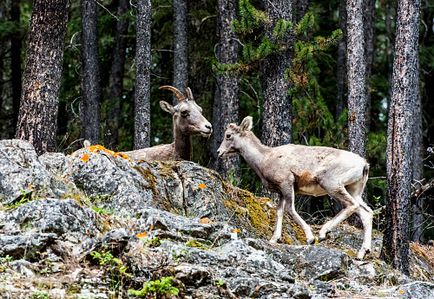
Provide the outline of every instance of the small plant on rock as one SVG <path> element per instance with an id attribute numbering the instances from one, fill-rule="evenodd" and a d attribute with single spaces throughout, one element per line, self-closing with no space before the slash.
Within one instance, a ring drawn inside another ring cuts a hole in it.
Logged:
<path id="1" fill-rule="evenodd" d="M 103 250 L 102 252 L 94 251 L 91 252 L 91 255 L 94 260 L 97 261 L 99 265 L 105 267 L 105 270 L 109 273 L 110 281 L 110 289 L 114 291 L 122 291 L 124 283 L 124 279 L 131 277 L 131 273 L 127 273 L 127 267 L 123 263 L 121 259 L 114 257 L 112 253 L 108 251 Z"/>
<path id="2" fill-rule="evenodd" d="M 167 276 L 157 280 L 145 282 L 142 289 L 140 290 L 129 289 L 127 294 L 138 297 L 155 298 L 164 298 L 173 296 L 177 296 L 179 293 L 179 289 L 173 286 L 173 277 Z"/>

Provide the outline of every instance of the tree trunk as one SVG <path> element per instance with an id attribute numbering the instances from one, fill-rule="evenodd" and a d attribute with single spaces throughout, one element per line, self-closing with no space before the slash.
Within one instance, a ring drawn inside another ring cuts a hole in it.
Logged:
<path id="1" fill-rule="evenodd" d="M 113 149 L 118 145 L 119 133 L 119 121 L 121 109 L 123 83 L 126 48 L 125 36 L 127 33 L 128 27 L 128 23 L 125 16 L 129 8 L 129 0 L 120 0 L 117 13 L 119 19 L 118 20 L 116 25 L 115 40 L 115 45 L 113 51 L 113 59 L 111 67 L 109 82 L 108 103 L 108 108 L 106 120 L 107 124 L 107 131 L 105 135 L 105 143 L 108 147 Z"/>
<path id="2" fill-rule="evenodd" d="M 12 92 L 13 114 L 13 125 L 15 128 L 17 124 L 20 105 L 20 100 L 22 89 L 22 73 L 21 62 L 22 40 L 21 34 L 13 34 L 11 37 L 11 76 Z M 17 28 L 19 27 L 20 23 L 20 0 L 15 0 L 11 2 L 11 21 L 16 24 Z"/>
<path id="3" fill-rule="evenodd" d="M 34 0 L 30 28 L 28 36 L 27 57 L 23 78 L 23 90 L 20 104 L 20 108 L 16 134 L 16 138 L 28 140 L 35 148 L 38 154 L 48 151 L 55 150 L 55 142 L 57 126 L 58 100 L 62 71 L 64 40 L 68 15 L 68 0 Z"/>
<path id="4" fill-rule="evenodd" d="M 294 17 L 293 15 L 294 21 L 294 23 L 297 23 L 303 18 L 307 11 L 309 7 L 311 1 L 309 0 L 295 0 L 297 1 L 293 1 L 294 13 Z"/>
<path id="5" fill-rule="evenodd" d="M 347 36 L 346 21 L 347 23 L 346 10 L 346 0 L 339 0 L 339 7 L 340 27 L 343 33 L 343 38 L 339 41 L 338 45 L 337 62 L 337 71 L 336 75 L 337 79 L 337 92 L 335 110 L 335 119 L 338 119 L 342 112 L 343 112 L 346 105 L 346 68 L 346 54 L 347 49 L 346 44 Z"/>
<path id="6" fill-rule="evenodd" d="M 388 125 L 387 158 L 388 200 L 386 207 L 386 228 L 384 236 L 382 257 L 396 268 L 407 274 L 409 273 L 409 222 L 412 172 L 413 152 L 414 148 L 413 143 L 414 110 L 419 96 L 418 42 L 420 9 L 420 1 L 398 0 L 397 21 L 392 80 L 391 84 L 392 88 Z"/>
<path id="7" fill-rule="evenodd" d="M 150 143 L 150 75 L 151 53 L 151 0 L 138 0 L 137 5 L 136 30 L 136 71 L 135 94 L 135 109 L 134 138 L 135 149 L 149 147 Z"/>
<path id="8" fill-rule="evenodd" d="M 413 176 L 412 181 L 416 187 L 420 187 L 422 183 L 423 175 L 423 164 L 424 166 L 423 157 L 424 150 L 423 141 L 422 109 L 421 97 L 419 92 L 416 100 L 414 112 L 413 139 L 414 153 L 413 162 L 413 170 L 412 168 Z M 411 225 L 412 229 L 411 240 L 422 243 L 424 241 L 423 236 L 423 232 L 424 214 L 423 216 L 424 201 L 425 197 L 423 195 L 413 203 L 412 208 L 412 214 Z"/>
<path id="9" fill-rule="evenodd" d="M 371 115 L 371 98 L 369 90 L 370 82 L 370 77 L 372 73 L 372 70 L 374 58 L 374 26 L 373 21 L 375 17 L 375 0 L 366 0 L 363 4 L 363 8 L 364 12 L 363 16 L 363 20 L 365 36 L 365 47 L 366 69 L 365 73 L 366 81 L 366 115 L 366 130 L 369 131 L 371 121 L 369 116 Z"/>
<path id="10" fill-rule="evenodd" d="M 348 89 L 348 121 L 349 143 L 349 150 L 358 154 L 364 157 L 366 154 L 366 121 L 367 97 L 366 72 L 365 37 L 363 19 L 363 0 L 347 0 L 347 67 Z"/>
<path id="11" fill-rule="evenodd" d="M 5 78 L 4 77 L 4 68 L 5 64 L 4 61 L 4 57 L 7 46 L 7 42 L 4 40 L 0 40 L 0 120 L 2 120 L 6 119 L 3 117 L 2 111 L 3 107 L 3 100 L 4 94 L 3 96 L 4 82 Z M 6 20 L 6 11 L 7 13 L 6 7 L 8 7 L 8 2 L 7 4 L 5 0 L 4 2 L 0 2 L 0 22 L 2 22 Z M 6 138 L 3 135 L 3 129 L 0 135 L 0 139 Z M 4 124 L 0 121 L 0 128 L 2 128 Z"/>
<path id="12" fill-rule="evenodd" d="M 81 83 L 82 93 L 81 111 L 82 127 L 82 132 L 83 138 L 89 140 L 92 144 L 99 143 L 99 115 L 100 97 L 101 91 L 99 81 L 98 43 L 97 28 L 98 15 L 97 12 L 97 3 L 93 0 L 81 0 L 82 26 L 82 49 L 81 53 L 82 57 L 82 79 Z"/>
<path id="13" fill-rule="evenodd" d="M 283 53 L 274 54 L 267 57 L 262 69 L 263 76 L 262 80 L 264 99 L 264 109 L 262 119 L 262 132 L 261 139 L 263 143 L 269 146 L 276 146 L 289 143 L 291 141 L 292 107 L 291 100 L 288 93 L 289 85 L 289 81 L 284 74 L 290 66 L 292 56 L 288 45 L 288 49 Z M 266 29 L 266 33 L 270 40 L 274 40 L 272 33 L 274 26 L 279 19 L 284 19 L 292 22 L 292 2 L 283 0 L 277 1 L 266 1 L 265 6 L 266 12 L 271 19 Z M 286 37 L 288 44 L 292 43 L 291 38 L 288 33 Z"/>
<path id="14" fill-rule="evenodd" d="M 217 83 L 214 100 L 213 117 L 213 126 L 214 132 L 211 143 L 211 153 L 213 157 L 213 168 L 221 173 L 225 175 L 230 174 L 234 175 L 238 177 L 240 169 L 240 161 L 238 157 L 223 160 L 217 158 L 217 150 L 223 139 L 225 130 L 228 124 L 232 122 L 238 122 L 239 114 L 239 103 L 238 99 L 239 87 L 239 77 L 235 74 L 230 73 L 226 74 L 218 74 L 216 79 Z M 217 56 L 220 63 L 235 63 L 238 59 L 239 46 L 235 34 L 231 29 L 231 24 L 236 18 L 237 0 L 218 0 L 218 26 L 219 41 L 217 49 Z"/>
<path id="15" fill-rule="evenodd" d="M 187 32 L 187 0 L 173 0 L 174 22 L 174 67 L 173 86 L 184 92 L 188 84 L 188 55 Z M 174 95 L 173 100 L 175 106 L 178 102 L 177 98 Z"/>

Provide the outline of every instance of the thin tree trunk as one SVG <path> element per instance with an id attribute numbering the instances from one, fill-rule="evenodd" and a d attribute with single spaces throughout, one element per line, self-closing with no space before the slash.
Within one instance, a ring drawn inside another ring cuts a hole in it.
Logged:
<path id="1" fill-rule="evenodd" d="M 215 92 L 213 114 L 213 126 L 214 132 L 211 143 L 211 151 L 213 158 L 213 168 L 225 175 L 231 174 L 238 178 L 240 167 L 240 161 L 238 157 L 223 160 L 217 158 L 217 150 L 223 139 L 225 130 L 228 124 L 232 122 L 238 122 L 239 114 L 239 103 L 238 99 L 239 87 L 239 77 L 235 74 L 217 74 L 217 84 Z M 239 46 L 235 34 L 231 29 L 231 24 L 236 18 L 237 0 L 218 0 L 218 11 L 219 9 L 218 19 L 219 41 L 217 49 L 217 56 L 220 63 L 235 63 L 238 59 Z"/>
<path id="2" fill-rule="evenodd" d="M 261 141 L 268 146 L 276 146 L 289 143 L 291 141 L 292 107 L 291 100 L 288 93 L 289 85 L 289 81 L 285 74 L 286 70 L 290 67 L 291 59 L 291 53 L 288 46 L 288 50 L 283 53 L 275 54 L 269 56 L 264 63 L 262 71 L 263 75 L 262 81 L 264 98 L 264 105 Z M 265 9 L 270 18 L 266 34 L 273 41 L 272 31 L 277 21 L 281 19 L 292 21 L 292 2 L 284 0 L 277 1 L 265 1 Z M 288 45 L 291 43 L 291 39 L 288 33 L 286 37 Z"/>
<path id="3" fill-rule="evenodd" d="M 82 136 L 93 144 L 99 142 L 99 127 L 100 123 L 99 118 L 100 97 L 101 91 L 99 80 L 98 44 L 97 23 L 98 18 L 96 1 L 92 0 L 81 0 L 82 26 L 82 80 L 81 84 L 82 90 L 81 114 L 82 122 Z"/>
<path id="4" fill-rule="evenodd" d="M 48 151 L 55 150 L 55 142 L 57 126 L 58 100 L 62 71 L 64 40 L 68 15 L 68 0 L 34 0 L 30 28 L 28 36 L 27 57 L 23 78 L 23 90 L 20 105 L 20 109 L 17 127 L 16 138 L 28 140 L 35 148 L 38 154 Z"/>
<path id="5" fill-rule="evenodd" d="M 366 100 L 366 130 L 369 131 L 371 121 L 369 116 L 371 115 L 371 96 L 369 91 L 370 81 L 370 77 L 372 73 L 372 70 L 374 58 L 374 25 L 373 21 L 375 17 L 375 0 L 366 0 L 363 5 L 364 7 L 364 13 L 363 18 L 365 37 L 365 46 L 366 68 L 366 83 L 367 87 Z"/>
<path id="6" fill-rule="evenodd" d="M 409 275 L 409 224 L 413 153 L 414 148 L 413 143 L 414 110 L 419 96 L 418 42 L 420 9 L 420 1 L 398 0 L 398 6 L 396 35 L 393 66 L 391 102 L 389 112 L 387 150 L 388 202 L 386 206 L 386 228 L 383 241 L 382 257 L 396 268 Z"/>
<path id="7" fill-rule="evenodd" d="M 128 27 L 128 23 L 125 16 L 129 8 L 129 0 L 120 0 L 117 13 L 119 19 L 118 20 L 116 25 L 115 44 L 113 51 L 113 58 L 110 75 L 109 82 L 108 102 L 109 102 L 107 114 L 107 131 L 105 135 L 105 144 L 110 148 L 114 148 L 117 146 L 119 137 L 119 121 L 121 109 L 123 83 L 126 48 L 125 36 L 127 33 Z"/>
<path id="8" fill-rule="evenodd" d="M 348 88 L 348 121 L 349 143 L 349 150 L 358 154 L 364 157 L 366 154 L 366 121 L 367 97 L 366 72 L 365 37 L 363 19 L 363 0 L 347 0 L 347 66 Z"/>
<path id="9" fill-rule="evenodd" d="M 187 25 L 187 0 L 173 0 L 174 20 L 174 67 L 173 86 L 184 92 L 188 84 L 188 60 Z M 177 97 L 173 97 L 173 102 L 175 106 L 178 102 Z"/>
<path id="10" fill-rule="evenodd" d="M 414 115 L 414 123 L 413 127 L 414 131 L 413 142 L 414 149 L 413 154 L 414 154 L 413 161 L 413 177 L 412 181 L 415 186 L 419 187 L 423 178 L 423 155 L 424 151 L 423 140 L 422 112 L 422 106 L 420 93 L 419 93 L 415 104 Z M 425 197 L 421 196 L 412 206 L 412 214 L 411 225 L 412 229 L 411 240 L 418 242 L 423 242 L 423 229 L 424 217 L 423 212 Z"/>
<path id="11" fill-rule="evenodd" d="M 347 49 L 346 45 L 347 35 L 346 21 L 347 23 L 346 10 L 346 0 L 339 0 L 339 7 L 340 27 L 343 33 L 343 38 L 339 42 L 338 46 L 337 61 L 337 74 L 336 72 L 337 80 L 337 92 L 335 110 L 335 117 L 337 120 L 343 111 L 346 104 L 346 75 L 347 77 L 346 68 L 346 61 Z"/>
<path id="12" fill-rule="evenodd" d="M 0 40 L 0 120 L 4 121 L 3 112 L 2 114 L 3 104 L 3 99 L 4 79 L 5 81 L 4 74 L 4 56 L 7 46 L 7 42 L 4 40 Z M 6 16 L 8 4 L 5 0 L 4 2 L 0 2 L 0 22 L 1 22 L 5 21 L 7 17 Z M 2 131 L 0 134 L 0 139 L 4 138 L 3 133 Z M 4 125 L 1 121 L 0 123 L 0 127 Z"/>
<path id="13" fill-rule="evenodd" d="M 11 37 L 11 73 L 13 113 L 13 125 L 15 128 L 17 124 L 20 105 L 20 101 L 22 89 L 22 76 L 21 59 L 22 43 L 20 34 L 13 34 Z M 20 0 L 15 0 L 11 2 L 11 21 L 16 24 L 17 29 L 20 23 Z"/>
<path id="14" fill-rule="evenodd" d="M 136 71 L 135 94 L 135 114 L 134 137 L 135 149 L 149 147 L 150 143 L 150 75 L 151 53 L 151 0 L 138 0 L 137 4 L 136 35 Z"/>

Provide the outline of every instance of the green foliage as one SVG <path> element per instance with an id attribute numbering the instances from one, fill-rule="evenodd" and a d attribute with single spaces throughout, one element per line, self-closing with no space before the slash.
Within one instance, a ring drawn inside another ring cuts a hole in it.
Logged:
<path id="1" fill-rule="evenodd" d="M 153 298 L 157 298 L 161 296 L 177 296 L 179 293 L 179 289 L 173 286 L 173 277 L 167 276 L 157 280 L 145 282 L 142 289 L 140 290 L 129 289 L 128 292 L 129 295 L 139 297 L 147 297 L 151 295 Z"/>
<path id="2" fill-rule="evenodd" d="M 46 291 L 41 290 L 37 290 L 33 292 L 31 298 L 34 299 L 49 299 L 50 297 L 49 298 L 49 293 Z"/>
<path id="3" fill-rule="evenodd" d="M 249 0 L 239 0 L 239 14 L 240 18 L 232 23 L 233 30 L 239 34 L 245 35 L 251 33 L 256 29 L 260 28 L 264 23 L 268 21 L 266 14 L 262 11 L 257 9 L 251 4 Z"/>
<path id="4" fill-rule="evenodd" d="M 282 19 L 279 19 L 276 24 L 273 30 L 273 37 L 280 39 L 284 38 L 286 34 L 290 33 L 293 27 L 293 23 L 291 21 Z"/>
<path id="5" fill-rule="evenodd" d="M 110 289 L 114 291 L 119 291 L 123 289 L 124 281 L 126 278 L 130 278 L 133 276 L 129 273 L 127 273 L 127 267 L 123 264 L 122 260 L 118 258 L 113 256 L 111 252 L 107 250 L 103 250 L 102 252 L 92 251 L 90 255 L 100 266 L 104 267 L 105 271 L 109 274 L 110 282 Z"/>

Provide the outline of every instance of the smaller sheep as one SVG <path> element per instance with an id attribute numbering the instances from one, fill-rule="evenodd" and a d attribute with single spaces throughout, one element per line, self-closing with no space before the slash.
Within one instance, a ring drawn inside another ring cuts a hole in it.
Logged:
<path id="1" fill-rule="evenodd" d="M 308 244 L 314 243 L 315 238 L 310 227 L 295 210 L 294 202 L 296 193 L 315 196 L 329 195 L 339 201 L 344 208 L 332 219 L 323 225 L 319 233 L 319 240 L 326 239 L 326 234 L 351 215 L 356 212 L 361 219 L 364 229 L 364 238 L 362 246 L 357 255 L 357 259 L 362 259 L 371 249 L 372 228 L 373 212 L 361 198 L 368 178 L 369 165 L 364 158 L 348 151 L 327 147 L 295 145 L 291 144 L 275 147 L 269 147 L 261 143 L 251 130 L 252 126 L 252 117 L 247 116 L 238 127 L 234 122 L 228 125 L 223 141 L 218 150 L 219 157 L 223 157 L 238 153 L 242 156 L 261 179 L 263 184 L 271 191 L 278 192 L 280 197 L 277 209 L 277 218 L 276 227 L 270 243 L 275 243 L 281 238 L 284 209 L 288 209 L 291 216 L 304 231 Z"/>

